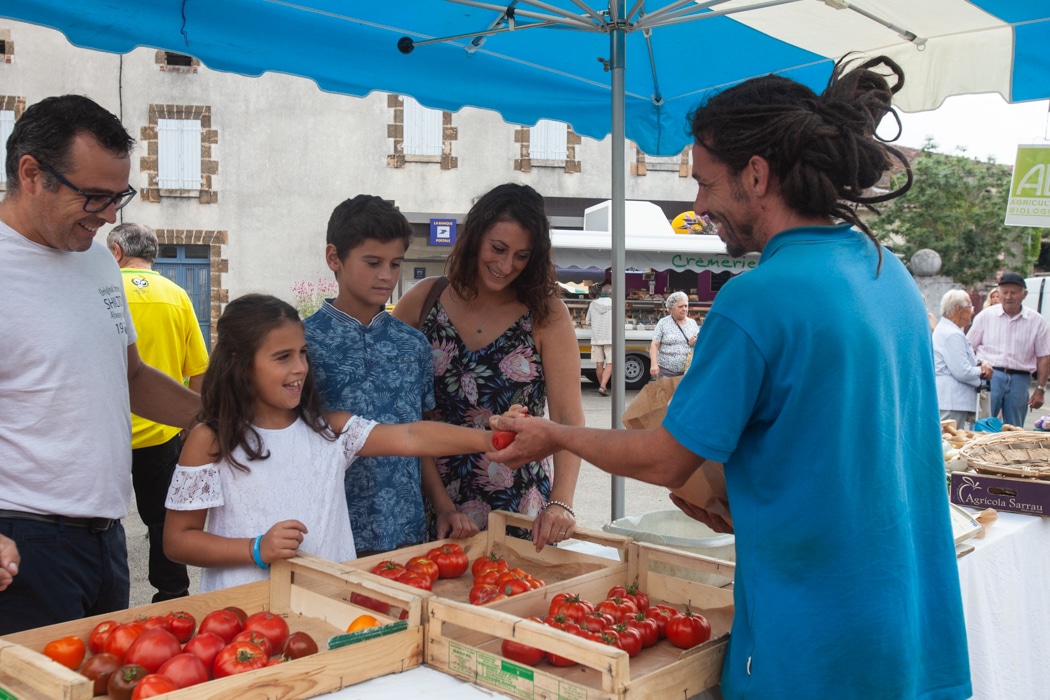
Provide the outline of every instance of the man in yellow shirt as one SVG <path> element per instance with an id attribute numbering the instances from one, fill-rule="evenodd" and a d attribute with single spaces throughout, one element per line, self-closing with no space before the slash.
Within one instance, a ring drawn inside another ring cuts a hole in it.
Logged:
<path id="1" fill-rule="evenodd" d="M 120 265 L 125 292 L 132 318 L 139 335 L 138 346 L 143 361 L 178 381 L 188 380 L 188 388 L 199 393 L 203 374 L 208 362 L 207 349 L 191 301 L 183 289 L 151 268 L 158 254 L 158 243 L 155 233 L 149 227 L 133 223 L 123 223 L 113 228 L 107 238 L 108 247 Z M 152 602 L 158 602 L 188 595 L 189 580 L 186 567 L 167 559 L 163 553 L 164 505 L 171 478 L 181 450 L 180 428 L 156 423 L 132 414 L 132 479 L 139 514 L 149 533 L 149 582 L 157 591 Z"/>

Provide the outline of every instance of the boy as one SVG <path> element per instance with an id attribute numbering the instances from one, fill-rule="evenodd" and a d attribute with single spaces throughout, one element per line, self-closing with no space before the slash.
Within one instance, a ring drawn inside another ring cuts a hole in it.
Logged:
<path id="1" fill-rule="evenodd" d="M 304 321 L 310 362 L 314 370 L 325 410 L 345 410 L 365 418 L 394 424 L 421 420 L 423 412 L 434 408 L 432 352 L 423 334 L 387 313 L 384 308 L 400 276 L 400 268 L 411 240 L 411 226 L 394 206 L 379 197 L 361 194 L 338 205 L 329 218 L 325 258 L 338 283 L 337 296 Z M 472 520 L 458 512 L 444 488 L 432 458 L 359 458 L 346 473 L 344 484 L 358 558 L 426 541 L 423 495 L 430 501 L 436 518 L 438 538 L 471 536 L 478 531 Z"/>

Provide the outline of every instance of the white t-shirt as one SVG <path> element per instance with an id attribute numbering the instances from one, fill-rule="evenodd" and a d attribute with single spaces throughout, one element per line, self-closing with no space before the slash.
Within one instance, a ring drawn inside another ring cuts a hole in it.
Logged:
<path id="1" fill-rule="evenodd" d="M 85 252 L 60 251 L 34 243 L 0 221 L 0 362 L 0 509 L 78 517 L 124 518 L 131 498 L 130 410 L 127 377 L 127 349 L 136 336 L 125 298 L 119 269 L 111 253 L 97 241 Z"/>
<path id="2" fill-rule="evenodd" d="M 301 552 L 339 562 L 356 559 L 356 552 L 343 485 L 345 472 L 364 444 L 376 422 L 352 416 L 335 442 L 328 442 L 300 419 L 287 428 L 280 430 L 257 429 L 270 458 L 249 462 L 240 446 L 234 452 L 234 458 L 251 469 L 247 473 L 226 462 L 196 467 L 176 466 L 165 505 L 168 509 L 181 511 L 208 509 L 205 532 L 231 538 L 254 537 L 266 533 L 276 522 L 292 519 L 301 521 L 309 529 L 300 547 Z M 205 592 L 266 579 L 269 573 L 251 563 L 239 566 L 203 568 L 199 592 Z"/>

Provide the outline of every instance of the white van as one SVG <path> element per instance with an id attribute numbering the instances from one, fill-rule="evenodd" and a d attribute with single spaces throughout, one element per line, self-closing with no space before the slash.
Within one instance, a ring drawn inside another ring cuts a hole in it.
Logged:
<path id="1" fill-rule="evenodd" d="M 1050 276 L 1040 276 L 1025 279 L 1027 294 L 1022 304 L 1037 311 L 1050 323 Z"/>

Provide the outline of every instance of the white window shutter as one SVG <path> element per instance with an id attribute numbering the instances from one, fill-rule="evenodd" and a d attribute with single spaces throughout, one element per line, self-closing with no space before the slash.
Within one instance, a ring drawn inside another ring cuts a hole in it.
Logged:
<path id="1" fill-rule="evenodd" d="M 0 110 L 0 183 L 6 183 L 6 168 L 4 165 L 6 162 L 6 143 L 13 129 L 15 121 L 15 113 L 11 110 Z"/>
<path id="2" fill-rule="evenodd" d="M 567 127 L 565 123 L 551 120 L 541 119 L 530 130 L 530 159 L 543 160 L 565 161 L 567 157 Z"/>
<path id="3" fill-rule="evenodd" d="M 158 119 L 158 186 L 162 189 L 199 190 L 201 186 L 201 120 Z"/>
<path id="4" fill-rule="evenodd" d="M 443 129 L 443 117 L 441 111 L 423 107 L 414 99 L 408 96 L 403 96 L 403 146 L 405 155 L 428 156 L 438 156 L 442 155 Z"/>

